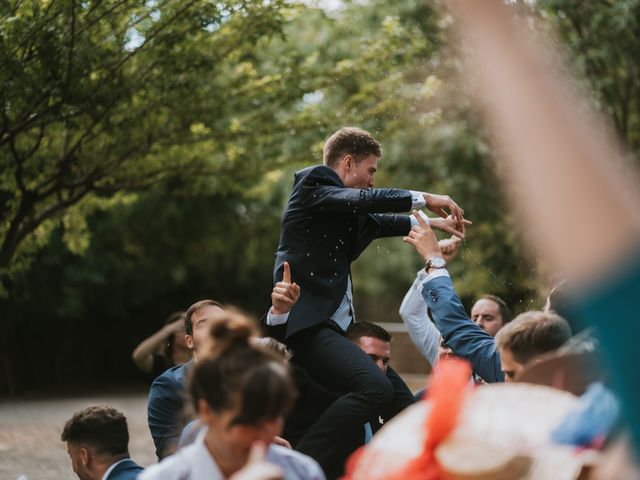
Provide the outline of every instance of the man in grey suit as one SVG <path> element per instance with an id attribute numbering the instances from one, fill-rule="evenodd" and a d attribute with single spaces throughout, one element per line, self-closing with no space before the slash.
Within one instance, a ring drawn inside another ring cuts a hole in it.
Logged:
<path id="1" fill-rule="evenodd" d="M 130 458 L 128 450 L 129 435 L 125 416 L 120 412 L 110 407 L 103 405 L 95 405 L 78 412 L 65 424 L 61 437 L 62 441 L 67 442 L 68 453 L 71 458 L 73 470 L 81 480 L 134 480 L 143 469 Z"/>

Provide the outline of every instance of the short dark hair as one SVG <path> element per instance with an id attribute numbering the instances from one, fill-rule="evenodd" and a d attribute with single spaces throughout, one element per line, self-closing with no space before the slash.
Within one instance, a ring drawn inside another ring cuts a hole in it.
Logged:
<path id="1" fill-rule="evenodd" d="M 486 294 L 481 296 L 479 300 L 482 299 L 487 299 L 492 301 L 498 305 L 500 314 L 504 325 L 512 321 L 512 315 L 510 310 L 508 306 L 505 301 L 501 298 L 495 295 L 490 294 Z"/>
<path id="2" fill-rule="evenodd" d="M 555 313 L 538 311 L 528 311 L 519 315 L 510 323 L 501 329 L 495 337 L 496 345 L 499 349 L 508 349 L 516 361 L 523 364 L 542 354 L 556 350 L 564 344 L 571 336 L 571 330 L 567 321 Z"/>
<path id="3" fill-rule="evenodd" d="M 67 421 L 61 435 L 62 441 L 78 444 L 85 444 L 95 449 L 96 454 L 113 456 L 128 455 L 128 447 L 129 437 L 126 418 L 122 413 L 113 408 L 106 405 L 94 405 L 74 414 L 71 419 Z"/>
<path id="4" fill-rule="evenodd" d="M 254 346 L 251 341 L 257 334 L 256 328 L 249 319 L 235 312 L 227 312 L 226 316 L 218 320 L 211 328 L 210 334 L 214 341 L 212 351 L 194 365 L 190 385 L 190 392 L 194 407 L 197 412 L 199 400 L 204 399 L 211 409 L 217 413 L 237 408 L 238 413 L 230 425 L 254 425 L 264 420 L 271 420 L 287 414 L 293 405 L 296 393 L 288 365 L 281 353 L 277 353 L 262 346 Z"/>
<path id="5" fill-rule="evenodd" d="M 362 321 L 364 322 L 356 322 L 351 324 L 347 330 L 346 335 L 348 339 L 354 342 L 365 336 L 376 338 L 389 343 L 392 339 L 392 335 L 384 328 L 374 323 Z"/>
<path id="6" fill-rule="evenodd" d="M 373 154 L 378 158 L 382 156 L 382 149 L 380 143 L 374 139 L 370 133 L 357 127 L 343 127 L 331 135 L 325 142 L 323 149 L 323 164 L 332 168 L 344 155 L 351 154 L 357 163 L 366 157 Z"/>
<path id="7" fill-rule="evenodd" d="M 224 310 L 224 306 L 218 302 L 211 300 L 207 299 L 205 300 L 201 300 L 191 305 L 188 309 L 185 316 L 185 335 L 193 335 L 193 331 L 192 316 L 206 306 L 215 306 L 220 308 Z"/>

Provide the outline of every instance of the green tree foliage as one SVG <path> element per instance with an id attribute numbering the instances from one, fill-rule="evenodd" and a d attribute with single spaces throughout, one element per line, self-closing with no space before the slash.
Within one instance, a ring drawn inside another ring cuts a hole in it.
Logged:
<path id="1" fill-rule="evenodd" d="M 74 383 L 79 375 L 99 381 L 134 377 L 130 353 L 139 340 L 156 330 L 168 314 L 204 297 L 234 303 L 260 316 L 268 305 L 274 254 L 279 234 L 279 220 L 296 168 L 320 162 L 322 141 L 339 126 L 353 124 L 369 129 L 381 140 L 385 151 L 377 178 L 378 184 L 451 194 L 475 223 L 450 271 L 466 303 L 483 292 L 505 297 L 516 312 L 538 306 L 537 258 L 522 248 L 494 170 L 491 148 L 467 101 L 464 83 L 459 80 L 459 53 L 450 43 L 451 19 L 421 0 L 350 2 L 331 12 L 283 1 L 208 2 L 204 1 L 84 2 L 4 2 L 0 8 L 0 116 L 0 261 L 6 298 L 0 301 L 0 391 Z M 579 80 L 592 87 L 596 104 L 609 115 L 623 137 L 637 150 L 637 94 L 640 83 L 637 41 L 638 2 L 545 2 L 529 2 L 534 28 L 555 27 Z M 375 242 L 353 266 L 360 319 L 395 321 L 401 299 L 421 261 L 399 238 Z M 42 374 L 41 362 L 50 360 L 53 367 Z"/>
<path id="2" fill-rule="evenodd" d="M 569 53 L 568 57 L 578 76 L 593 94 L 593 99 L 597 106 L 609 116 L 618 134 L 625 140 L 637 157 L 640 149 L 640 2 L 636 0 L 621 0 L 613 2 L 585 2 L 577 0 L 564 1 L 556 0 L 539 0 L 534 8 L 553 30 L 565 50 Z"/>
<path id="3" fill-rule="evenodd" d="M 78 251 L 87 247 L 84 241 L 70 238 L 85 231 L 83 217 L 118 192 L 141 189 L 173 177 L 204 178 L 205 185 L 224 186 L 228 173 L 237 171 L 237 162 L 253 159 L 246 153 L 252 146 L 270 140 L 262 128 L 261 110 L 277 108 L 280 99 L 276 80 L 268 78 L 249 78 L 243 60 L 254 52 L 262 40 L 281 32 L 283 1 L 208 2 L 204 1 L 83 2 L 52 1 L 4 2 L 0 14 L 0 66 L 0 160 L 3 170 L 0 179 L 0 270 L 6 272 L 10 266 L 20 263 L 20 250 L 30 251 L 47 241 L 49 232 L 65 217 L 70 247 Z M 244 119 L 243 128 L 254 132 L 249 140 L 242 137 L 235 111 L 246 111 L 249 105 L 255 116 Z M 257 179 L 258 169 L 247 169 L 234 177 L 235 183 Z"/>

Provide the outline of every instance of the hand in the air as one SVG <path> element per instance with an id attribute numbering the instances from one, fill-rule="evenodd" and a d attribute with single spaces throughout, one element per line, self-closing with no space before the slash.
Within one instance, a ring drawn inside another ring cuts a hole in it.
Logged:
<path id="1" fill-rule="evenodd" d="M 455 219 L 451 216 L 447 216 L 446 218 L 431 218 L 430 221 L 431 228 L 439 230 L 443 232 L 451 234 L 461 239 L 465 239 L 465 227 L 472 224 L 472 222 L 463 218 L 463 219 L 459 221 Z"/>
<path id="2" fill-rule="evenodd" d="M 292 283 L 290 267 L 286 260 L 284 263 L 283 279 L 274 286 L 271 296 L 272 300 L 272 307 L 271 312 L 274 314 L 281 314 L 288 313 L 300 296 L 300 287 L 294 282 Z"/>
<path id="3" fill-rule="evenodd" d="M 450 215 L 457 221 L 462 221 L 464 212 L 457 204 L 456 202 L 447 195 L 438 195 L 424 192 L 423 196 L 426 203 L 426 208 L 444 218 L 448 217 L 447 209 Z"/>
<path id="4" fill-rule="evenodd" d="M 461 243 L 461 239 L 453 234 L 450 238 L 437 241 L 439 245 L 443 257 L 446 261 L 448 265 L 450 262 L 456 258 Z"/>
<path id="5" fill-rule="evenodd" d="M 418 222 L 418 225 L 413 227 L 407 236 L 403 238 L 404 242 L 411 244 L 422 257 L 426 261 L 433 257 L 439 257 L 443 256 L 434 233 L 430 227 L 415 209 L 412 213 Z"/>

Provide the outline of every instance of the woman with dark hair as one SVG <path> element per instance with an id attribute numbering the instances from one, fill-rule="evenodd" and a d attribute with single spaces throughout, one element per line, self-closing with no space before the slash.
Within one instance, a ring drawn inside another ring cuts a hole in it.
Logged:
<path id="1" fill-rule="evenodd" d="M 228 479 L 238 480 L 305 479 L 324 479 L 324 475 L 316 462 L 305 455 L 272 443 L 275 436 L 281 433 L 285 416 L 293 404 L 295 392 L 289 368 L 282 356 L 255 345 L 250 339 L 258 334 L 249 320 L 239 314 L 229 313 L 212 326 L 210 355 L 198 361 L 193 367 L 190 388 L 193 405 L 205 427 L 199 433 L 195 442 L 150 468 L 140 476 L 140 480 L 169 479 Z"/>

